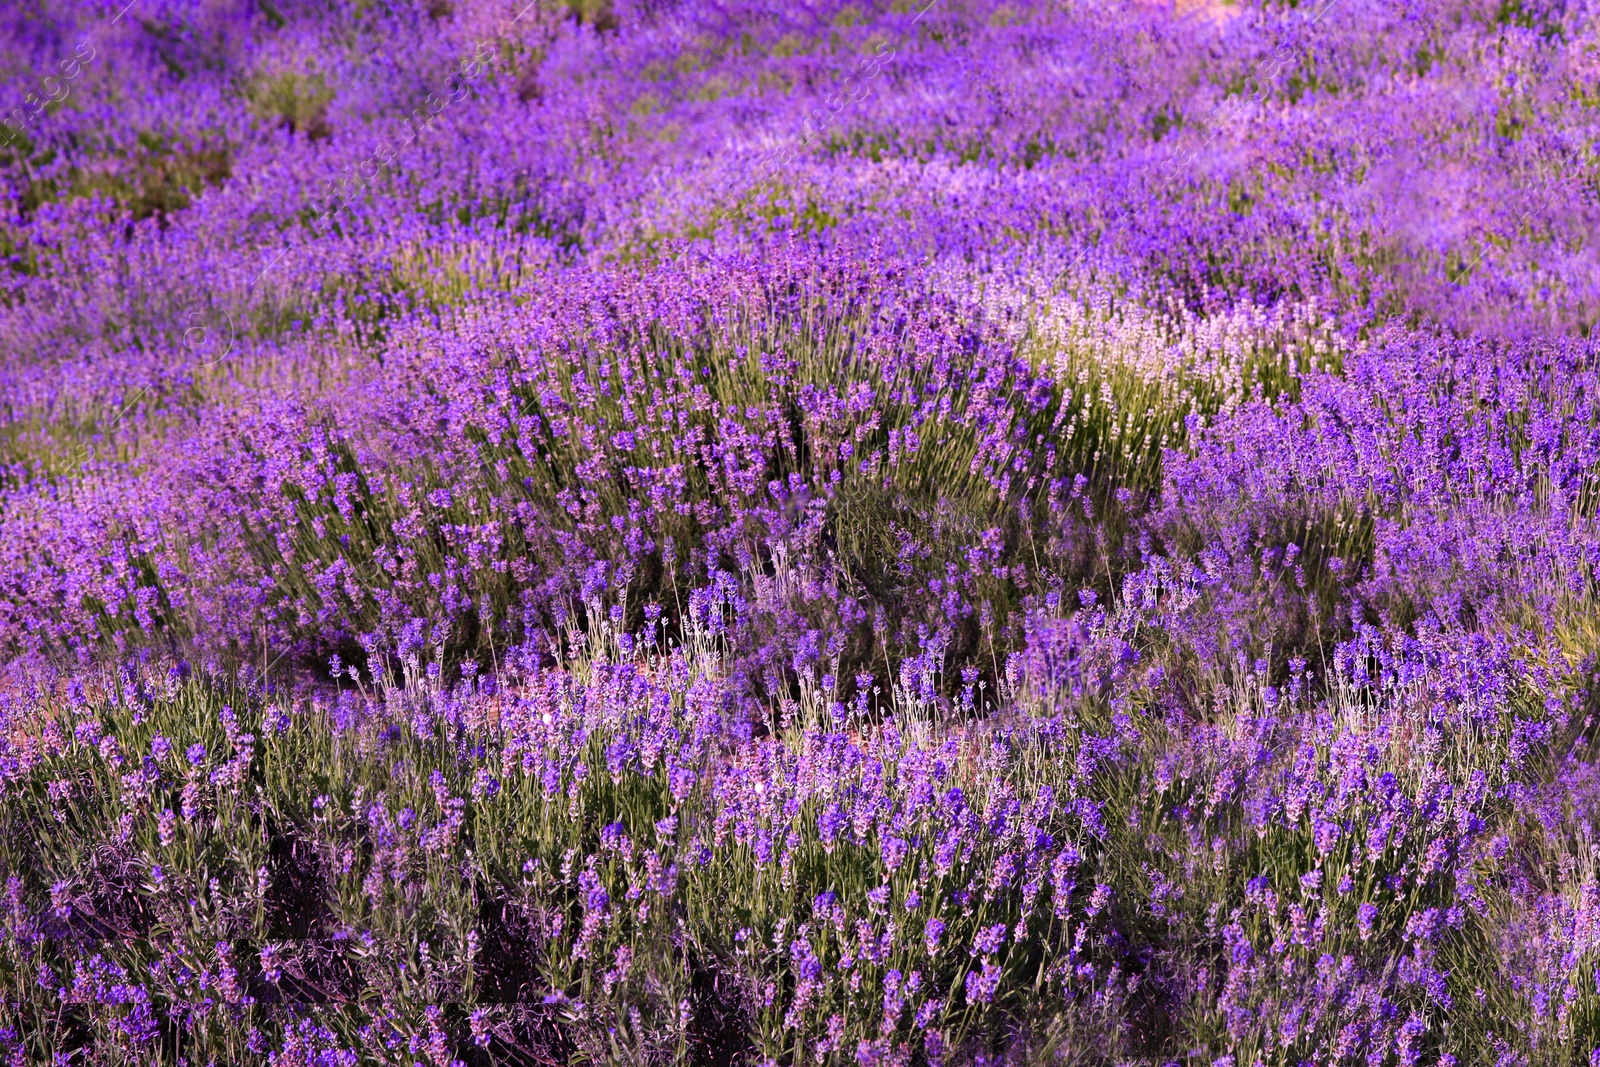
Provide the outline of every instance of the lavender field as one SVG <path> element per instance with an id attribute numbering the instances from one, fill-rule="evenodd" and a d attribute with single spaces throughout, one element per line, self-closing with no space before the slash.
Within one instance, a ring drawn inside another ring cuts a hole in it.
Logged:
<path id="1" fill-rule="evenodd" d="M 1600 3 L 1595 0 L 408 0 L 8 0 L 0 24 L 0 1058 L 10 1065 L 845 1065 L 1600 1065 Z"/>

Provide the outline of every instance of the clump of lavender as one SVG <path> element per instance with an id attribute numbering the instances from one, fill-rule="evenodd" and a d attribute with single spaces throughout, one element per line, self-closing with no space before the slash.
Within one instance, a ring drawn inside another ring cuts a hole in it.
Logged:
<path id="1" fill-rule="evenodd" d="M 1200 721 L 1169 704 L 1167 682 L 1145 661 L 1166 603 L 1034 618 L 1028 649 L 1008 663 L 1004 708 L 982 721 L 926 720 L 911 701 L 851 729 L 794 726 L 766 737 L 705 632 L 674 648 L 641 636 L 632 654 L 545 665 L 532 653 L 498 675 L 436 689 L 418 683 L 364 698 L 342 720 L 322 697 L 275 716 L 271 697 L 144 669 L 127 676 L 145 695 L 121 697 L 111 675 L 77 708 L 43 695 L 13 711 L 5 781 L 8 816 L 43 833 L 8 838 L 7 966 L 30 975 L 21 1032 L 53 1035 L 58 1003 L 92 1014 L 113 1044 L 142 1027 L 179 1026 L 196 1048 L 337 1049 L 377 1056 L 394 1041 L 447 1050 L 509 1043 L 647 1058 L 704 1058 L 727 1039 L 763 1058 L 966 1058 L 1093 1030 L 1129 1055 L 1165 1047 L 1167 1028 L 1204 1035 L 1214 1053 L 1288 1062 L 1333 1047 L 1374 1055 L 1431 1041 L 1471 1054 L 1521 1020 L 1527 1050 L 1580 1040 L 1593 1009 L 1594 875 L 1549 807 L 1551 796 L 1588 794 L 1584 764 L 1553 765 L 1550 740 L 1572 729 L 1580 708 L 1538 696 L 1560 682 L 1529 670 L 1524 649 L 1438 633 L 1421 640 L 1366 635 L 1341 646 L 1321 680 L 1297 663 L 1282 689 L 1264 671 L 1243 676 Z M 200 777 L 195 764 L 117 768 L 102 738 L 145 750 L 157 734 L 190 751 L 234 752 L 240 771 Z M 1572 867 L 1571 890 L 1533 888 L 1552 871 Z M 1542 826 L 1539 849 L 1511 848 L 1508 836 Z M 101 930 L 162 930 L 160 938 L 118 941 Z M 333 999 L 314 1032 L 297 1012 Z M 192 792 L 196 818 L 174 819 L 172 807 Z M 1498 973 L 1530 976 L 1525 984 L 1484 985 Z"/>

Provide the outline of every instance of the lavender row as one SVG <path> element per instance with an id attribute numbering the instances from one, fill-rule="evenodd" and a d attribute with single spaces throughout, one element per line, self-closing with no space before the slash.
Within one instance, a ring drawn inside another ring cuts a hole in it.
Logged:
<path id="1" fill-rule="evenodd" d="M 4 763 L 8 901 L 3 945 L 10 1047 L 22 1056 L 72 1044 L 100 1055 L 158 1039 L 196 1062 L 452 1062 L 474 1056 L 773 1062 L 957 1062 L 1092 1049 L 1144 1059 L 1199 1045 L 1219 1061 L 1292 1062 L 1313 1055 L 1378 1062 L 1463 1062 L 1489 1050 L 1518 1062 L 1593 1038 L 1596 930 L 1589 765 L 1559 755 L 1593 728 L 1581 705 L 1544 698 L 1560 681 L 1516 641 L 1364 636 L 1337 650 L 1323 677 L 1297 661 L 1282 688 L 1257 671 L 1223 691 L 1203 721 L 1173 706 L 1174 682 L 1145 645 L 1162 615 L 1194 595 L 1170 576 L 1147 575 L 1131 589 L 1147 606 L 1032 619 L 1029 647 L 1008 663 L 997 698 L 1007 710 L 965 727 L 935 717 L 909 667 L 887 717 L 870 721 L 820 688 L 774 725 L 727 680 L 724 643 L 697 626 L 688 645 L 665 652 L 649 635 L 609 631 L 594 655 L 548 667 L 541 649 L 519 649 L 498 675 L 446 686 L 413 655 L 394 679 L 341 668 L 339 693 L 287 701 L 148 665 L 38 691 L 10 705 Z"/>

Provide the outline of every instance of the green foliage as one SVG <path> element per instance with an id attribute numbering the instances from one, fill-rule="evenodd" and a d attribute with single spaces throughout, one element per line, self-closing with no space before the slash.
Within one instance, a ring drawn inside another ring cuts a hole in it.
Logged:
<path id="1" fill-rule="evenodd" d="M 336 93 L 320 72 L 314 71 L 308 73 L 286 70 L 273 74 L 259 74 L 245 87 L 245 94 L 257 114 L 262 118 L 279 124 L 312 140 L 331 138 L 333 132 L 328 112 Z"/>

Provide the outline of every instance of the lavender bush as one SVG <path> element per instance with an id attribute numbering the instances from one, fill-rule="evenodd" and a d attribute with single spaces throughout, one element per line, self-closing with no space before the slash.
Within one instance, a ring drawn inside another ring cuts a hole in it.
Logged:
<path id="1" fill-rule="evenodd" d="M 1579 0 L 1177 4 L 963 0 L 786 5 L 625 0 L 68 0 L 0 15 L 0 880 L 0 1049 L 12 1064 L 1026 1064 L 1572 1064 L 1600 1062 L 1599 593 L 1599 10 Z"/>

